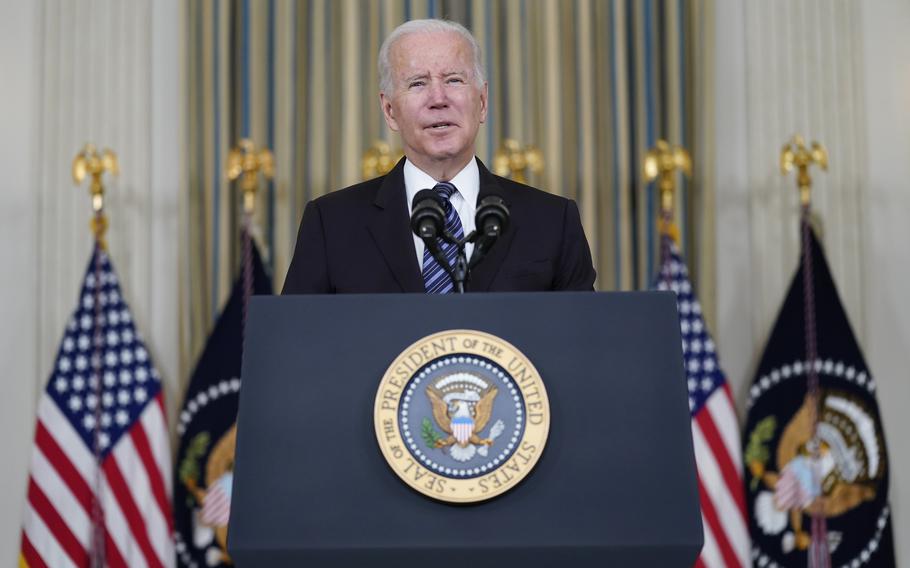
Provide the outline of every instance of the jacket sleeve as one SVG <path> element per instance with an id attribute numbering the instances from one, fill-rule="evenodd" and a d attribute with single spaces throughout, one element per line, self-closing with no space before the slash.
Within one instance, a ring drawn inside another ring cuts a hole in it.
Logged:
<path id="1" fill-rule="evenodd" d="M 288 270 L 282 291 L 282 295 L 295 294 L 324 294 L 333 292 L 329 279 L 329 273 L 327 261 L 325 233 L 321 211 L 316 201 L 311 201 L 306 206 L 299 229 L 294 254 Z"/>
<path id="2" fill-rule="evenodd" d="M 555 280 L 554 290 L 575 291 L 593 291 L 596 275 L 589 246 L 585 236 L 578 209 L 574 201 L 569 200 L 565 208 L 564 215 L 563 232 L 558 271 Z"/>

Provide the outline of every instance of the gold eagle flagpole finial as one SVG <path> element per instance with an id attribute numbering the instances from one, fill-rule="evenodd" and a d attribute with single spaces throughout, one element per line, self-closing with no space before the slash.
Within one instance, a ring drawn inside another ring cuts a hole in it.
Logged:
<path id="1" fill-rule="evenodd" d="M 385 140 L 376 140 L 363 154 L 361 159 L 362 177 L 365 180 L 370 179 L 387 174 L 398 162 L 403 157 L 403 153 L 399 150 L 393 152 L 390 145 Z"/>
<path id="2" fill-rule="evenodd" d="M 509 177 L 519 183 L 527 183 L 527 171 L 537 174 L 542 172 L 544 168 L 543 154 L 538 148 L 532 145 L 522 146 L 517 140 L 506 137 L 496 151 L 493 160 L 493 170 L 495 174 L 505 177 Z"/>
<path id="3" fill-rule="evenodd" d="M 811 190 L 812 180 L 809 174 L 809 168 L 813 163 L 818 165 L 823 170 L 827 170 L 828 164 L 828 154 L 824 146 L 815 141 L 812 142 L 811 148 L 807 148 L 803 137 L 795 134 L 792 139 L 783 146 L 780 156 L 780 163 L 781 173 L 785 175 L 795 168 L 797 172 L 797 184 L 800 194 L 800 203 L 803 208 L 808 208 L 811 203 Z"/>
<path id="4" fill-rule="evenodd" d="M 86 143 L 82 150 L 74 158 L 72 164 L 72 175 L 75 185 L 79 186 L 87 177 L 91 179 L 89 187 L 94 215 L 90 225 L 97 242 L 102 249 L 106 249 L 106 244 L 104 236 L 108 226 L 108 222 L 104 210 L 104 194 L 105 190 L 102 180 L 103 174 L 107 172 L 113 175 L 119 175 L 119 164 L 116 154 L 108 148 L 99 153 L 93 143 Z"/>
<path id="5" fill-rule="evenodd" d="M 671 147 L 667 141 L 659 139 L 653 147 L 646 152 L 643 162 L 643 174 L 646 182 L 658 181 L 657 186 L 660 196 L 660 208 L 658 224 L 660 234 L 668 236 L 678 243 L 680 238 L 679 230 L 673 219 L 675 204 L 676 181 L 675 176 L 677 170 L 681 171 L 690 179 L 692 175 L 692 163 L 690 155 L 685 149 L 678 145 Z"/>
<path id="6" fill-rule="evenodd" d="M 258 189 L 258 177 L 260 173 L 268 180 L 274 179 L 274 156 L 268 148 L 257 149 L 251 139 L 243 138 L 239 142 L 237 147 L 231 149 L 228 154 L 226 172 L 230 181 L 240 180 L 240 186 L 243 196 L 243 207 L 245 215 L 252 215 L 255 209 L 255 200 Z"/>

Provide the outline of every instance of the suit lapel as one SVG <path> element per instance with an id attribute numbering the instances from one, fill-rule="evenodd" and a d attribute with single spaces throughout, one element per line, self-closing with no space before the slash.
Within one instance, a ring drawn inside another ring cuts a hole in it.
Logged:
<path id="1" fill-rule="evenodd" d="M 410 227 L 410 216 L 406 201 L 403 172 L 404 157 L 383 179 L 373 202 L 374 207 L 372 216 L 368 223 L 370 233 L 403 292 L 421 293 L 425 291 L 423 280 L 416 259 L 416 251 Z"/>
<path id="2" fill-rule="evenodd" d="M 488 291 L 500 268 L 508 252 L 518 228 L 514 223 L 510 223 L 510 227 L 497 241 L 483 260 L 471 273 L 468 291 Z M 478 196 L 478 205 L 483 198 L 492 195 L 497 195 L 505 200 L 507 205 L 511 205 L 509 197 L 481 161 L 477 159 L 480 177 L 480 184 Z"/>

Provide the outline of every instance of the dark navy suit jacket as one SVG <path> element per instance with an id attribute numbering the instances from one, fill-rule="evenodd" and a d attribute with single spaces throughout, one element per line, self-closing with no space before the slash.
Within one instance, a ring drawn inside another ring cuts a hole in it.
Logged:
<path id="1" fill-rule="evenodd" d="M 295 251 L 284 285 L 282 294 L 331 293 L 368 293 L 425 292 L 409 222 L 409 208 L 406 202 L 402 159 L 387 175 L 327 194 L 307 204 L 300 226 Z M 498 195 L 504 199 L 511 212 L 510 226 L 492 247 L 487 256 L 472 272 L 466 288 L 468 292 L 497 291 L 593 290 L 595 273 L 576 204 L 570 200 L 494 175 L 478 160 L 480 179 L 478 202 L 488 195 Z"/>

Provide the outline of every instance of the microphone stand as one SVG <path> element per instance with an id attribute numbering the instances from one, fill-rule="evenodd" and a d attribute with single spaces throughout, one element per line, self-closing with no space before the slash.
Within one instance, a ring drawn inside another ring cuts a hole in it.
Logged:
<path id="1" fill-rule="evenodd" d="M 455 265 L 452 274 L 453 283 L 456 293 L 464 294 L 465 290 L 465 286 L 469 278 L 469 269 L 465 249 L 465 244 L 470 241 L 475 235 L 476 231 L 474 231 L 464 239 L 456 240 L 457 251 Z"/>
<path id="2" fill-rule="evenodd" d="M 456 245 L 457 249 L 454 267 L 450 265 L 433 238 L 424 238 L 425 245 L 439 264 L 449 275 L 452 279 L 455 292 L 461 294 L 465 293 L 465 288 L 470 276 L 470 270 L 479 263 L 483 254 L 478 255 L 479 250 L 475 246 L 475 251 L 469 264 L 466 256 L 465 245 L 469 243 L 475 243 L 479 233 L 475 230 L 463 239 L 459 239 L 446 230 L 441 237 L 447 242 Z"/>

